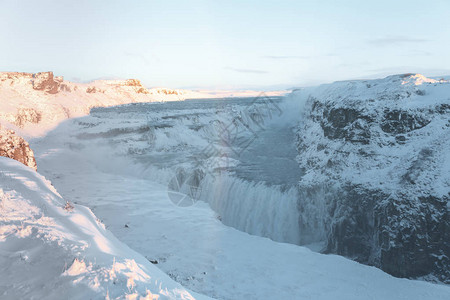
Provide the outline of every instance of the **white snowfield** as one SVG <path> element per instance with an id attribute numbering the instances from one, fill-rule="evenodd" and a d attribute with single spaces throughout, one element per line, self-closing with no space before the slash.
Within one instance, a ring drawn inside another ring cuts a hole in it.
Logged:
<path id="1" fill-rule="evenodd" d="M 202 90 L 198 91 L 177 89 L 159 88 L 146 89 L 139 80 L 132 79 L 124 80 L 98 80 L 88 83 L 78 83 L 67 81 L 60 77 L 53 77 L 53 73 L 44 71 L 44 75 L 51 74 L 49 86 L 56 85 L 51 93 L 41 90 L 35 90 L 35 74 L 12 72 L 0 72 L 0 125 L 3 123 L 26 136 L 32 136 L 43 135 L 65 119 L 83 116 L 89 114 L 90 109 L 94 107 L 105 107 L 133 103 L 176 101 L 191 99 L 230 97 L 253 97 L 258 95 L 260 91 L 212 91 Z M 266 94 L 270 95 L 284 95 L 289 91 L 273 91 Z"/>
<path id="2" fill-rule="evenodd" d="M 116 239 L 86 206 L 67 204 L 53 187 L 50 182 L 31 169 L 12 159 L 0 157 L 0 299 L 208 299 L 202 296 L 194 296 L 141 256 Z"/>

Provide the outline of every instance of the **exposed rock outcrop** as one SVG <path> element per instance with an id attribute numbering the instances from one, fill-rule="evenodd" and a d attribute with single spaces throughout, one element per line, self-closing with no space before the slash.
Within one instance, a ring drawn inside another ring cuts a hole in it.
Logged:
<path id="1" fill-rule="evenodd" d="M 168 95 L 180 95 L 183 93 L 178 90 L 163 88 L 158 88 L 160 89 L 156 89 L 155 92 L 159 94 Z"/>
<path id="2" fill-rule="evenodd" d="M 61 83 L 59 87 L 59 90 L 63 92 L 72 92 L 72 91 L 71 87 L 67 84 L 63 83 Z"/>
<path id="3" fill-rule="evenodd" d="M 34 154 L 29 145 L 22 137 L 16 135 L 16 133 L 12 130 L 0 129 L 0 156 L 7 157 L 18 161 L 36 170 L 37 168 L 36 162 Z"/>
<path id="4" fill-rule="evenodd" d="M 22 107 L 17 108 L 17 113 L 15 117 L 14 124 L 22 128 L 23 128 L 25 124 L 29 123 L 36 124 L 40 122 L 42 118 L 42 112 L 35 110 L 37 109 Z"/>
<path id="5" fill-rule="evenodd" d="M 320 87 L 311 93 L 306 103 L 306 114 L 298 133 L 299 163 L 306 173 L 299 185 L 305 200 L 298 204 L 302 217 L 300 224 L 304 243 L 326 240 L 325 252 L 343 255 L 367 264 L 374 265 L 395 276 L 416 278 L 421 277 L 450 283 L 450 140 L 450 107 L 449 102 L 450 84 L 444 81 L 438 82 L 419 75 L 397 75 L 381 80 L 340 82 Z"/>
<path id="6" fill-rule="evenodd" d="M 140 81 L 136 79 L 128 79 L 124 81 L 124 85 L 129 86 L 143 87 L 142 86 L 142 85 Z"/>
<path id="7" fill-rule="evenodd" d="M 10 81 L 15 81 L 20 78 L 23 78 L 32 79 L 33 75 L 32 73 L 18 72 L 5 72 L 0 74 L 1 81 L 12 80 Z"/>
<path id="8" fill-rule="evenodd" d="M 43 91 L 50 94 L 54 94 L 58 93 L 60 84 L 62 83 L 63 79 L 62 77 L 54 77 L 53 72 L 41 72 L 33 74 L 33 78 L 32 82 L 33 86 L 33 89 L 41 91 Z"/>
<path id="9" fill-rule="evenodd" d="M 43 132 L 57 123 L 69 117 L 87 115 L 92 107 L 98 107 L 111 106 L 132 103 L 142 103 L 165 100 L 150 92 L 137 79 L 120 80 L 98 80 L 88 84 L 65 81 L 62 76 L 54 76 L 53 72 L 28 73 L 16 72 L 0 72 L 0 118 L 19 127 L 28 134 L 34 135 Z M 172 100 L 179 100 L 178 97 Z"/>
<path id="10" fill-rule="evenodd" d="M 101 92 L 101 90 L 94 86 L 90 87 L 89 86 L 86 90 L 86 93 L 91 93 L 89 94 L 94 93 Z"/>
<path id="11" fill-rule="evenodd" d="M 56 76 L 51 72 L 30 73 L 16 72 L 0 72 L 0 118 L 21 128 L 23 132 L 32 136 L 42 134 L 56 124 L 70 117 L 77 117 L 89 114 L 90 109 L 94 107 L 106 107 L 134 103 L 140 103 L 174 101 L 189 99 L 211 98 L 237 96 L 249 97 L 259 95 L 254 91 L 245 91 L 241 93 L 226 91 L 222 93 L 203 91 L 175 90 L 164 88 L 157 88 L 147 89 L 138 79 L 114 80 L 96 80 L 89 83 L 72 82 L 64 80 L 62 76 Z M 268 95 L 281 95 L 286 91 L 268 92 Z M 17 110 L 21 107 L 22 111 Z"/>
<path id="12" fill-rule="evenodd" d="M 139 80 L 135 79 L 126 79 L 128 80 L 123 80 L 123 81 L 119 83 L 119 85 L 127 87 L 132 87 L 135 92 L 139 94 L 149 94 L 149 92 L 142 84 Z"/>

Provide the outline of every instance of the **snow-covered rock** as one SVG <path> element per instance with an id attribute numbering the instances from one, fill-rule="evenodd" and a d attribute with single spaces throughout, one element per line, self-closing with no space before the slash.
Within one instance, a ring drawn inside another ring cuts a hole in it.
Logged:
<path id="1" fill-rule="evenodd" d="M 43 91 L 50 94 L 54 94 L 58 93 L 60 85 L 64 78 L 60 77 L 54 77 L 53 72 L 40 72 L 38 73 L 33 74 L 33 79 L 32 81 L 33 89 L 40 91 Z"/>
<path id="2" fill-rule="evenodd" d="M 300 183 L 304 195 L 299 207 L 301 213 L 300 224 L 302 243 L 310 243 L 326 239 L 326 252 L 341 254 L 361 262 L 376 266 L 395 276 L 406 277 L 426 277 L 450 283 L 450 220 L 449 216 L 450 184 L 450 83 L 427 78 L 419 74 L 394 75 L 381 80 L 337 82 L 312 89 L 295 92 L 292 96 L 306 101 L 305 114 L 298 132 L 298 160 L 305 173 Z"/>
<path id="3" fill-rule="evenodd" d="M 206 299 L 206 297 L 192 294 L 171 279 L 142 256 L 133 251 L 114 237 L 87 207 L 73 204 L 62 198 L 48 181 L 36 172 L 9 158 L 0 157 L 0 299 L 61 299 L 65 298 L 76 299 L 195 299 Z"/>
<path id="4" fill-rule="evenodd" d="M 88 83 L 77 83 L 66 81 L 60 76 L 56 76 L 51 72 L 30 73 L 10 72 L 0 72 L 0 121 L 6 121 L 22 129 L 21 133 L 28 136 L 42 135 L 65 119 L 87 115 L 92 107 L 106 107 L 132 103 L 158 102 L 165 101 L 177 101 L 196 98 L 210 98 L 246 96 L 251 97 L 257 95 L 261 92 L 249 91 L 235 92 L 229 91 L 217 92 L 159 88 L 146 89 L 138 79 L 114 80 L 98 80 Z M 287 91 L 268 92 L 269 95 L 281 95 Z"/>
<path id="5" fill-rule="evenodd" d="M 34 154 L 29 145 L 22 137 L 16 135 L 13 130 L 8 130 L 0 128 L 0 156 L 11 158 L 20 162 L 36 170 L 37 168 L 35 159 Z"/>
<path id="6" fill-rule="evenodd" d="M 88 114 L 92 107 L 101 107 L 140 102 L 151 102 L 161 100 L 151 96 L 148 91 L 139 81 L 134 79 L 124 80 L 100 80 L 87 84 L 67 82 L 61 77 L 55 77 L 52 72 L 44 72 L 32 74 L 28 73 L 7 72 L 0 74 L 0 119 L 21 128 L 21 133 L 32 136 L 44 133 L 65 119 Z"/>

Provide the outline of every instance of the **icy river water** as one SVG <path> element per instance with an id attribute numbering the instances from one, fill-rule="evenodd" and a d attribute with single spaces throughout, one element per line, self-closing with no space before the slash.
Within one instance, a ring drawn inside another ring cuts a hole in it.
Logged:
<path id="1" fill-rule="evenodd" d="M 237 153 L 230 152 L 230 156 L 238 162 L 236 166 L 230 166 L 228 171 L 239 178 L 256 183 L 263 182 L 268 185 L 287 186 L 295 186 L 301 176 L 301 172 L 296 161 L 297 150 L 295 146 L 295 122 L 270 122 L 256 128 L 254 136 L 245 149 Z M 173 123 L 182 122 L 184 118 L 194 117 L 197 124 L 201 121 L 201 117 L 216 111 L 224 112 L 231 118 L 255 103 L 255 98 L 234 98 L 230 99 L 209 99 L 178 101 L 165 103 L 132 105 L 112 108 L 102 108 L 94 110 L 94 114 L 99 117 L 109 117 L 111 112 L 115 112 L 119 114 L 141 114 L 140 119 L 150 119 L 149 125 L 158 128 L 171 128 Z M 170 150 L 165 153 L 159 153 L 156 160 L 152 157 L 147 157 L 148 161 L 154 162 L 159 166 L 166 167 L 173 164 L 173 160 L 183 161 L 190 156 L 183 157 L 171 155 Z M 269 101 L 281 102 L 282 98 L 273 96 Z M 150 151 L 149 155 L 154 155 L 154 151 Z M 261 103 L 268 100 L 260 99 Z M 283 110 L 278 114 L 283 115 Z M 203 127 L 206 124 L 198 124 Z M 219 114 L 216 119 L 220 120 Z M 155 121 L 159 117 L 160 121 Z M 188 129 L 193 129 L 188 125 Z M 225 127 L 229 124 L 225 123 Z"/>
<path id="2" fill-rule="evenodd" d="M 258 138 L 240 155 L 238 165 L 231 170 L 237 177 L 254 182 L 263 182 L 269 185 L 274 185 L 290 187 L 295 186 L 300 178 L 301 172 L 295 159 L 298 154 L 295 145 L 295 135 L 294 128 L 284 124 L 280 126 L 272 125 L 258 134 Z"/>
<path id="3" fill-rule="evenodd" d="M 91 112 L 92 122 L 85 126 L 85 132 L 78 137 L 85 140 L 104 138 L 143 165 L 147 166 L 149 176 L 182 194 L 191 194 L 192 183 L 186 188 L 180 185 L 191 174 L 195 174 L 194 182 L 196 193 L 191 196 L 210 204 L 211 208 L 216 211 L 224 224 L 251 234 L 267 237 L 277 241 L 299 244 L 299 237 L 297 203 L 298 195 L 296 185 L 302 174 L 295 159 L 297 154 L 295 131 L 297 120 L 288 120 L 293 111 L 286 111 L 283 97 L 246 98 L 199 100 L 190 100 L 177 102 L 141 104 L 95 109 Z M 201 168 L 203 176 L 196 173 Z"/>

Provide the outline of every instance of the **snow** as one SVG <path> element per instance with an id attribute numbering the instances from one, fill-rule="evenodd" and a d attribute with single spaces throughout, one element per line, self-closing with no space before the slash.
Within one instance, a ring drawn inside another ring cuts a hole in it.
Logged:
<path id="1" fill-rule="evenodd" d="M 189 167 L 191 162 L 185 160 L 201 151 L 218 133 L 211 121 L 218 120 L 226 125 L 238 107 L 192 109 L 187 115 L 177 109 L 166 111 L 157 104 L 151 107 L 153 119 L 149 119 L 139 111 L 143 106 L 120 106 L 104 114 L 95 109 L 89 116 L 63 122 L 68 118 L 86 115 L 92 106 L 108 106 L 139 101 L 142 95 L 128 97 L 125 89 L 99 95 L 47 95 L 37 94 L 22 87 L 13 91 L 0 86 L 11 101 L 1 103 L 0 113 L 15 112 L 18 104 L 26 106 L 48 113 L 39 124 L 29 124 L 20 130 L 29 136 L 39 137 L 30 141 L 38 164 L 38 171 L 52 182 L 17 162 L 0 156 L 0 272 L 0 298 L 10 299 L 27 298 L 186 299 L 267 299 L 449 299 L 450 287 L 421 281 L 395 278 L 376 268 L 360 264 L 340 256 L 320 254 L 295 244 L 299 235 L 293 190 L 283 190 L 276 186 L 251 183 L 225 175 L 216 181 L 206 182 L 199 201 L 188 207 L 177 207 L 169 197 L 167 184 L 172 177 L 177 166 Z M 365 92 L 367 82 L 355 83 L 346 82 L 331 85 L 314 92 L 326 96 L 332 91 L 359 90 L 362 97 L 371 97 L 396 92 L 394 88 L 385 92 L 384 87 Z M 403 84 L 413 92 L 424 84 L 433 84 L 419 77 L 412 82 Z M 155 131 L 141 133 L 142 126 L 155 123 L 163 126 Z M 426 89 L 427 95 L 446 95 L 446 90 L 440 86 L 436 89 Z M 403 101 L 401 105 L 422 106 L 421 99 L 412 98 L 410 102 Z M 291 109 L 280 119 L 296 118 L 298 111 Z M 122 86 L 120 82 L 110 83 L 100 82 L 95 85 L 104 90 L 107 85 Z M 194 125 L 203 126 L 204 130 L 190 130 Z M 73 209 L 64 209 L 68 200 Z M 319 250 L 320 242 L 310 247 Z M 151 163 L 146 166 L 142 164 L 142 159 Z M 395 77 L 402 84 L 405 78 Z M 253 194 L 254 199 L 241 197 Z M 238 162 L 236 157 L 231 166 Z"/>
<path id="2" fill-rule="evenodd" d="M 331 141 L 322 135 L 322 128 L 313 122 L 305 123 L 310 132 L 317 132 L 308 136 L 305 144 L 310 145 L 304 154 L 298 158 L 301 165 L 306 166 L 309 161 L 317 161 L 326 164 L 331 158 L 338 159 L 334 156 L 336 152 L 351 153 L 345 159 L 347 166 L 343 172 L 343 177 L 349 181 L 376 187 L 380 185 L 380 179 L 383 179 L 384 189 L 396 190 L 398 186 L 398 178 L 402 177 L 406 163 L 415 159 L 425 144 L 439 152 L 449 147 L 449 141 L 444 137 L 448 134 L 448 117 L 444 112 L 440 115 L 436 111 L 440 105 L 450 105 L 450 81 L 443 81 L 427 78 L 420 74 L 407 74 L 390 76 L 383 79 L 339 82 L 298 91 L 289 96 L 294 100 L 309 101 L 310 105 L 313 99 L 330 105 L 334 108 L 345 107 L 352 107 L 363 111 L 364 115 L 373 117 L 378 123 L 382 123 L 383 113 L 386 109 L 393 110 L 398 109 L 415 113 L 420 112 L 425 118 L 427 113 L 431 115 L 432 120 L 430 124 L 407 134 L 407 142 L 403 145 L 395 144 L 395 139 L 380 129 L 376 132 L 372 132 L 371 143 L 363 147 L 366 153 L 372 153 L 369 158 L 362 160 L 357 155 L 351 154 L 356 150 L 352 145 L 344 144 L 342 140 Z M 444 181 L 450 177 L 443 157 L 438 169 L 443 168 L 442 176 L 427 184 L 434 185 L 431 190 L 439 196 L 449 193 L 449 187 Z M 310 183 L 324 181 L 329 174 L 318 174 L 317 168 L 310 168 L 304 178 L 305 182 Z M 317 151 L 315 145 L 326 145 L 323 150 Z M 435 117 L 430 113 L 434 111 Z"/>
<path id="3" fill-rule="evenodd" d="M 226 105 L 215 100 L 210 102 L 172 103 L 168 106 L 154 105 L 139 105 L 117 108 L 93 110 L 92 115 L 63 125 L 49 135 L 68 136 L 63 143 L 70 147 L 83 148 L 79 150 L 92 160 L 96 159 L 101 168 L 106 171 L 118 168 L 109 164 L 109 160 L 117 160 L 117 156 L 131 156 L 142 163 L 135 167 L 126 162 L 118 162 L 123 170 L 161 183 L 167 186 L 179 169 L 185 169 L 188 173 L 202 166 L 196 166 L 196 161 L 201 160 L 206 164 L 205 168 L 216 166 L 221 157 L 214 155 L 206 160 L 201 158 L 203 150 L 218 140 L 220 129 L 231 123 L 235 112 L 247 108 L 242 99 L 234 102 L 226 100 Z M 267 170 L 266 182 L 251 181 L 233 176 L 223 174 L 218 178 L 205 177 L 202 181 L 197 198 L 209 203 L 225 224 L 255 235 L 263 236 L 282 242 L 298 243 L 299 239 L 297 200 L 297 192 L 295 188 L 295 177 L 292 185 L 288 187 L 284 185 L 269 186 L 270 178 L 287 172 L 282 168 L 276 173 Z M 219 142 L 220 153 L 228 153 L 228 160 L 220 165 L 235 166 L 241 159 L 223 143 Z M 257 133 L 260 139 L 272 130 Z M 296 166 L 295 152 L 290 163 Z M 272 134 L 278 135 L 280 130 L 277 126 Z M 295 148 L 293 135 L 290 145 Z M 195 126 L 201 126 L 199 130 L 191 130 Z M 149 125 L 159 129 L 148 130 Z M 252 169 L 255 165 L 248 165 L 246 169 Z M 262 151 L 257 157 L 264 157 Z M 266 150 L 271 151 L 272 147 L 268 146 Z M 53 138 L 47 137 L 48 143 Z"/>
<path id="4" fill-rule="evenodd" d="M 137 80 L 132 79 L 126 80 L 98 80 L 88 83 L 77 83 L 63 80 L 59 81 L 59 91 L 55 94 L 50 94 L 43 91 L 33 89 L 33 73 L 0 72 L 0 122 L 17 131 L 25 137 L 41 136 L 52 129 L 61 122 L 67 119 L 87 115 L 92 107 L 104 107 L 132 103 L 140 103 L 174 101 L 189 99 L 236 97 L 253 97 L 259 94 L 259 91 L 211 91 L 203 90 L 199 91 L 162 88 L 147 89 Z M 269 91 L 267 95 L 284 95 L 289 91 Z M 26 121 L 23 126 L 16 123 L 19 116 L 25 116 Z"/>
<path id="5" fill-rule="evenodd" d="M 315 253 L 304 247 L 286 243 L 279 243 L 267 238 L 248 234 L 225 225 L 221 221 L 222 217 L 213 211 L 207 201 L 198 201 L 191 207 L 177 207 L 169 197 L 167 185 L 161 184 L 154 179 L 144 179 L 140 164 L 126 156 L 128 149 L 140 147 L 141 137 L 138 133 L 131 131 L 123 136 L 95 135 L 96 139 L 79 139 L 87 134 L 104 133 L 127 125 L 134 129 L 143 121 L 124 112 L 123 107 L 101 116 L 97 111 L 92 116 L 64 124 L 44 138 L 33 141 L 32 145 L 36 150 L 39 170 L 47 176 L 64 196 L 77 203 L 89 206 L 115 236 L 151 261 L 157 262 L 157 266 L 172 278 L 191 290 L 218 299 L 263 299 L 270 297 L 281 299 L 446 299 L 450 292 L 449 287 L 425 282 L 394 278 L 378 269 L 360 264 L 339 256 Z M 194 138 L 180 125 L 160 131 L 161 136 L 167 136 L 162 132 L 167 132 L 172 139 L 169 149 L 179 149 L 178 144 L 192 139 L 202 145 L 202 140 Z M 167 177 L 163 170 L 152 168 L 147 172 L 155 172 L 151 178 Z M 156 149 L 161 141 L 161 150 L 166 140 L 160 141 L 156 138 Z M 207 193 L 211 198 L 215 198 L 214 189 Z M 209 115 L 204 115 L 200 122 L 207 122 Z M 225 116 L 218 114 L 219 120 L 224 120 Z"/>
<path id="6" fill-rule="evenodd" d="M 154 266 L 149 261 L 120 242 L 107 230 L 87 207 L 75 204 L 73 210 L 64 210 L 64 199 L 58 194 L 49 181 L 31 169 L 9 158 L 0 157 L 0 268 L 2 275 L 0 279 L 0 298 L 5 299 L 60 299 L 70 297 L 71 299 L 104 298 L 108 295 L 111 299 L 133 297 L 140 299 L 153 299 L 189 299 L 207 299 L 204 297 L 190 293 Z"/>
<path id="7" fill-rule="evenodd" d="M 291 96 L 291 101 L 304 101 L 306 106 L 298 128 L 298 162 L 306 173 L 299 182 L 300 189 L 309 193 L 298 205 L 302 208 L 301 219 L 302 231 L 312 233 L 301 237 L 304 243 L 327 241 L 327 250 L 355 258 L 359 261 L 377 266 L 395 275 L 420 277 L 448 283 L 448 242 L 446 238 L 448 211 L 446 207 L 450 193 L 450 175 L 447 158 L 450 147 L 449 133 L 450 81 L 429 79 L 419 74 L 392 75 L 382 79 L 338 82 L 295 92 Z M 417 257 L 424 254 L 423 260 Z"/>
<path id="8" fill-rule="evenodd" d="M 407 84 L 422 85 L 425 83 L 439 83 L 437 82 L 443 83 L 443 81 L 437 80 L 430 78 L 428 78 L 421 74 L 413 74 L 412 76 L 408 76 L 402 83 L 403 85 Z"/>

